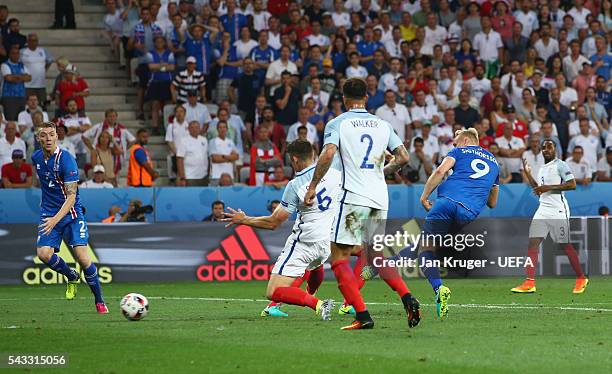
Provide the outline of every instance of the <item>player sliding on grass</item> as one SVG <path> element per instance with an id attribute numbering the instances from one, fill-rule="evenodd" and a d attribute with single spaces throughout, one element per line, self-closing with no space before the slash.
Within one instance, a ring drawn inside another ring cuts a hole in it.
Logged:
<path id="1" fill-rule="evenodd" d="M 494 156 L 489 152 L 479 146 L 478 134 L 475 129 L 471 128 L 466 130 L 458 130 L 455 134 L 454 144 L 456 148 L 450 151 L 441 164 L 432 174 L 427 181 L 421 196 L 420 201 L 424 208 L 428 211 L 423 229 L 425 237 L 432 235 L 454 234 L 477 217 L 482 209 L 486 205 L 493 209 L 496 205 L 498 196 L 499 168 Z M 448 302 L 451 293 L 450 289 L 442 284 L 438 267 L 434 264 L 436 247 L 421 240 L 419 248 L 419 264 L 423 273 L 428 279 L 435 293 L 436 313 L 440 318 L 445 318 L 448 314 Z M 380 270 L 368 265 L 362 272 L 362 277 L 367 280 L 376 275 Z M 411 258 L 413 248 L 409 247 L 401 251 L 390 259 L 396 260 L 402 257 Z M 434 204 L 429 200 L 429 196 L 437 187 L 439 195 Z M 443 182 L 445 175 L 452 170 L 452 174 Z"/>
<path id="2" fill-rule="evenodd" d="M 287 220 L 291 214 L 297 211 L 297 217 L 292 232 L 274 266 L 268 285 L 266 294 L 268 299 L 275 302 L 310 307 L 325 320 L 329 320 L 333 306 L 333 300 L 320 300 L 312 295 L 323 280 L 323 264 L 330 255 L 330 229 L 334 219 L 341 180 L 340 171 L 336 168 L 331 168 L 316 191 L 317 204 L 308 207 L 301 202 L 314 172 L 314 151 L 310 142 L 297 140 L 286 147 L 297 175 L 289 182 L 285 188 L 281 202 L 273 213 L 268 216 L 252 217 L 246 216 L 244 212 L 228 207 L 229 213 L 225 211 L 226 218 L 221 220 L 230 223 L 226 226 L 243 224 L 257 228 L 274 230 Z M 309 283 L 309 293 L 295 286 L 306 270 L 317 273 L 318 284 Z"/>
<path id="3" fill-rule="evenodd" d="M 327 123 L 324 135 L 324 146 L 304 199 L 306 205 L 315 207 L 319 199 L 318 191 L 338 151 L 344 177 L 342 183 L 343 190 L 331 244 L 331 255 L 332 269 L 338 282 L 338 286 L 347 303 L 353 306 L 356 313 L 355 321 L 342 329 L 349 330 L 373 328 L 374 324 L 360 293 L 358 281 L 349 265 L 349 259 L 355 247 L 364 243 L 366 248 L 374 233 L 382 228 L 387 215 L 388 205 L 388 192 L 383 173 L 392 174 L 409 161 L 407 151 L 389 123 L 367 112 L 365 106 L 367 99 L 367 87 L 364 80 L 357 78 L 349 78 L 343 86 L 343 99 L 345 105 L 349 110 Z M 419 303 L 412 295 L 395 269 L 386 268 L 382 277 L 393 290 L 400 296 L 407 314 L 409 327 L 415 327 L 420 321 Z M 393 151 L 394 158 L 383 168 L 387 148 Z"/>
<path id="4" fill-rule="evenodd" d="M 563 191 L 576 189 L 576 181 L 567 164 L 563 161 L 556 158 L 556 146 L 553 141 L 545 140 L 542 145 L 542 152 L 545 163 L 538 173 L 537 180 L 533 178 L 529 164 L 523 158 L 523 166 L 529 183 L 534 189 L 534 193 L 539 196 L 539 206 L 533 218 L 529 232 L 528 256 L 531 260 L 531 266 L 526 266 L 526 280 L 520 285 L 510 290 L 516 293 L 536 293 L 535 274 L 535 267 L 538 261 L 538 254 L 540 245 L 550 233 L 552 240 L 564 249 L 570 263 L 576 274 L 576 281 L 573 293 L 578 294 L 583 293 L 589 281 L 583 273 L 576 251 L 569 240 L 569 220 L 570 214 L 568 204 Z"/>
<path id="5" fill-rule="evenodd" d="M 32 157 L 40 182 L 42 195 L 40 215 L 39 235 L 37 241 L 37 255 L 42 262 L 55 271 L 65 276 L 68 280 L 66 294 L 68 300 L 74 299 L 77 292 L 77 284 L 79 280 L 79 273 L 67 265 L 62 258 L 55 254 L 59 251 L 63 237 L 71 248 L 80 266 L 84 270 L 85 278 L 94 296 L 97 313 L 108 314 L 108 309 L 104 302 L 96 266 L 92 262 L 87 252 L 88 237 L 88 231 L 79 195 L 77 184 L 79 180 L 79 174 L 75 158 L 66 151 L 59 148 L 57 141 L 56 124 L 49 122 L 44 122 L 38 130 L 38 139 L 42 148 L 34 152 Z"/>

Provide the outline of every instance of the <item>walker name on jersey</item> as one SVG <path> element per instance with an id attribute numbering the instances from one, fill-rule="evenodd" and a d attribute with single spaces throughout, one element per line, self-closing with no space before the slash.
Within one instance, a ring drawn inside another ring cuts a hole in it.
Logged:
<path id="1" fill-rule="evenodd" d="M 349 121 L 352 126 L 356 128 L 358 127 L 365 128 L 378 128 L 379 124 L 379 122 L 375 120 L 353 119 L 349 120 Z"/>

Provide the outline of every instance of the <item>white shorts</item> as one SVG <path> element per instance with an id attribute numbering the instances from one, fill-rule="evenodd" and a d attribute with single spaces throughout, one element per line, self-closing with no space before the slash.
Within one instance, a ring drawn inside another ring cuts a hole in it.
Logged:
<path id="1" fill-rule="evenodd" d="M 569 243 L 569 215 L 566 209 L 562 208 L 544 207 L 539 207 L 532 220 L 529 231 L 529 238 L 547 238 L 548 234 L 550 234 L 552 240 L 556 243 Z"/>
<path id="2" fill-rule="evenodd" d="M 374 208 L 344 203 L 338 209 L 338 213 L 335 221 L 332 226 L 331 241 L 335 243 L 349 245 L 361 245 L 365 242 L 369 242 L 369 239 L 380 230 L 384 231 L 384 221 L 387 217 L 387 210 L 382 210 Z"/>
<path id="3" fill-rule="evenodd" d="M 292 234 L 287 240 L 284 248 L 273 267 L 272 274 L 275 274 L 292 277 L 300 277 L 304 274 L 306 270 L 311 270 L 320 266 L 326 261 L 330 254 L 330 244 L 329 240 L 325 240 L 316 242 L 304 242 L 298 241 Z"/>

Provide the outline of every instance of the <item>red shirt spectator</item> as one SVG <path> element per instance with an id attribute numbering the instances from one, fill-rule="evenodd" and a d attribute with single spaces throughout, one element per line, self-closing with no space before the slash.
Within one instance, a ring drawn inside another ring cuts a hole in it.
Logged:
<path id="1" fill-rule="evenodd" d="M 66 109 L 66 103 L 69 98 L 74 98 L 77 104 L 78 111 L 83 114 L 85 107 L 85 102 L 84 97 L 89 96 L 89 89 L 86 81 L 82 78 L 76 75 L 77 71 L 75 65 L 68 65 L 64 74 L 64 78 L 59 83 L 57 89 L 57 94 L 59 98 L 59 102 L 61 110 L 65 113 Z"/>
<path id="2" fill-rule="evenodd" d="M 488 150 L 490 145 L 493 143 L 494 143 L 494 139 L 492 136 L 486 135 L 484 135 L 479 137 L 479 145 L 483 148 Z"/>
<path id="3" fill-rule="evenodd" d="M 287 0 L 268 0 L 267 4 L 267 8 L 269 12 L 273 15 L 277 17 L 280 17 L 284 14 L 288 12 L 289 5 L 289 1 Z"/>
<path id="4" fill-rule="evenodd" d="M 3 186 L 5 188 L 29 188 L 32 184 L 32 169 L 31 165 L 27 164 L 24 159 L 24 152 L 21 150 L 14 150 L 12 153 L 13 162 L 3 165 L 1 170 Z"/>

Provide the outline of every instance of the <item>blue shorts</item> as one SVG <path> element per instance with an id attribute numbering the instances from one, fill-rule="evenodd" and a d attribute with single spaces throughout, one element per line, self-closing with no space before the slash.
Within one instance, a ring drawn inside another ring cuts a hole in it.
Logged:
<path id="1" fill-rule="evenodd" d="M 54 248 L 55 252 L 59 252 L 62 240 L 65 240 L 66 244 L 72 247 L 81 246 L 87 246 L 89 237 L 87 225 L 84 216 L 79 212 L 74 220 L 69 213 L 60 221 L 48 235 L 44 235 L 38 231 L 37 247 L 49 247 Z M 52 216 L 50 215 L 42 215 L 39 224 L 43 224 L 43 219 Z"/>
<path id="2" fill-rule="evenodd" d="M 461 230 L 466 225 L 477 218 L 478 214 L 471 211 L 459 203 L 441 196 L 434 203 L 432 208 L 426 216 L 423 231 L 427 234 L 453 234 Z"/>

